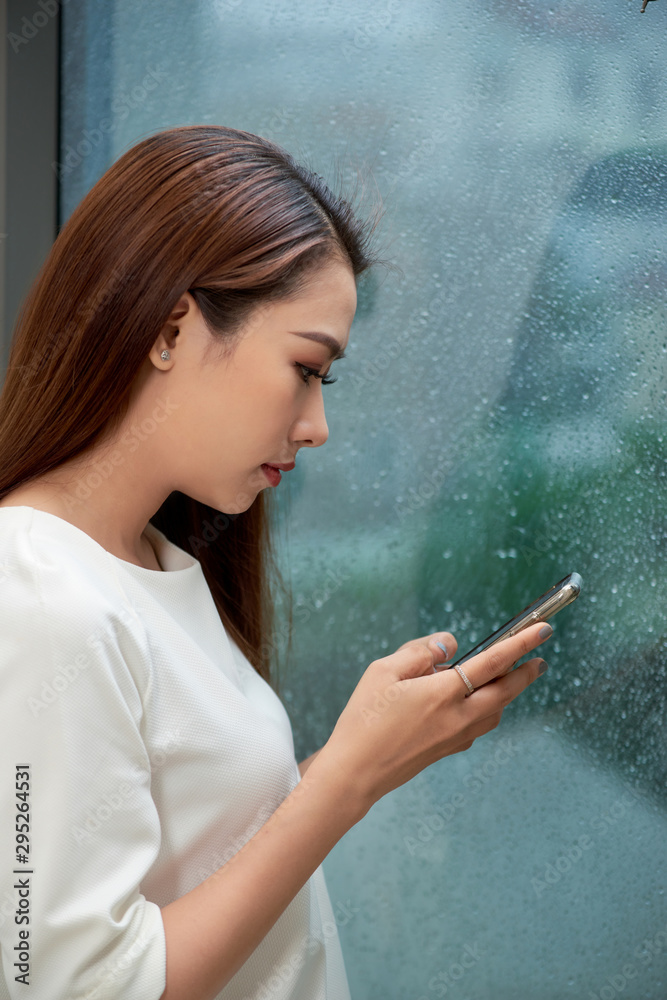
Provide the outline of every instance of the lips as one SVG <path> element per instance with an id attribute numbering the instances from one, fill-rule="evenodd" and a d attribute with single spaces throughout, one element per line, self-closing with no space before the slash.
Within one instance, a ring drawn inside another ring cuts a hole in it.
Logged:
<path id="1" fill-rule="evenodd" d="M 292 471 L 295 467 L 295 460 L 290 463 L 283 464 L 269 463 L 263 463 L 271 468 L 273 468 L 282 471 Z"/>
<path id="2" fill-rule="evenodd" d="M 280 483 L 281 479 L 281 471 L 275 467 L 264 463 L 261 468 L 269 484 L 274 487 Z"/>

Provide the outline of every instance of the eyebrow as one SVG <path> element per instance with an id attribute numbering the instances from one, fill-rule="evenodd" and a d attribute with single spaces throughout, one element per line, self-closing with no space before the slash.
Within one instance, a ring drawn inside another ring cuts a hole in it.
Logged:
<path id="1" fill-rule="evenodd" d="M 291 331 L 294 335 L 312 340 L 322 344 L 328 348 L 330 361 L 340 360 L 346 356 L 345 352 L 340 346 L 337 340 L 333 337 L 327 334 L 318 332 L 301 332 Z"/>

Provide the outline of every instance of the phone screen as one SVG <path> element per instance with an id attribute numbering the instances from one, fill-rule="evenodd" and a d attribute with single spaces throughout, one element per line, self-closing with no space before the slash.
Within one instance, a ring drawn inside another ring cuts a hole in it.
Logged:
<path id="1" fill-rule="evenodd" d="M 483 651 L 500 640 L 514 635 L 535 622 L 545 621 L 577 598 L 581 589 L 582 580 L 579 574 L 573 572 L 561 580 L 517 615 L 448 666 L 459 664 Z"/>

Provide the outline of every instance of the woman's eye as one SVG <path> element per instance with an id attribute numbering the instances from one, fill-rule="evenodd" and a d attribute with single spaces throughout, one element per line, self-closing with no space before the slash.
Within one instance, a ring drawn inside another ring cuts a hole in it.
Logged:
<path id="1" fill-rule="evenodd" d="M 329 378 L 319 374 L 317 370 L 313 369 L 308 366 L 298 363 L 297 364 L 297 368 L 301 369 L 302 376 L 307 385 L 309 383 L 309 379 L 311 376 L 321 380 L 323 385 L 331 384 L 337 381 L 337 378 Z"/>

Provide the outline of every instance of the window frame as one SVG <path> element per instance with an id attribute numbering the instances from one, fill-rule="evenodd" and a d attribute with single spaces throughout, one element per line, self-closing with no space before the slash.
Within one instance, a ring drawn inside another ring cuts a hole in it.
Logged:
<path id="1" fill-rule="evenodd" d="M 0 68 L 0 235 L 0 307 L 2 318 L 2 334 L 0 338 L 0 361 L 4 380 L 14 325 L 22 302 L 45 259 L 57 234 L 59 211 L 59 185 L 54 167 L 58 158 L 60 127 L 60 74 L 61 22 L 60 3 L 33 8 L 18 0 L 8 0 L 0 5 L 0 22 L 5 40 Z"/>

